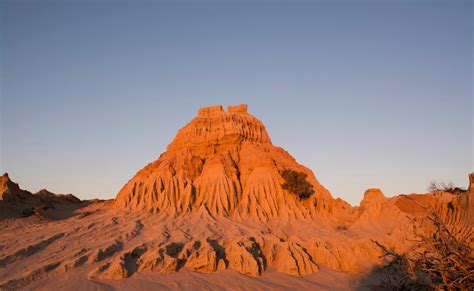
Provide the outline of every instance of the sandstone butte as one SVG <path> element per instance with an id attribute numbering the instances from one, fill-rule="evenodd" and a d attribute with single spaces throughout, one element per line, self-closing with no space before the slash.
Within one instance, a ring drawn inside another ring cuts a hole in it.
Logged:
<path id="1" fill-rule="evenodd" d="M 412 219 L 424 218 L 430 210 L 435 211 L 460 239 L 466 240 L 473 247 L 474 173 L 470 174 L 469 191 L 455 195 L 447 192 L 401 195 L 388 198 L 377 188 L 368 189 L 358 207 L 354 207 L 340 199 L 334 199 L 329 191 L 320 184 L 311 170 L 298 163 L 289 153 L 273 144 L 262 122 L 247 112 L 247 105 L 228 106 L 226 112 L 221 105 L 198 109 L 196 117 L 180 130 L 165 152 L 155 161 L 147 165 L 126 183 L 113 200 L 105 201 L 97 200 L 81 201 L 72 195 L 55 195 L 44 189 L 35 194 L 21 189 L 6 174 L 0 178 L 0 288 L 33 288 L 61 278 L 63 286 L 85 289 L 99 288 L 98 282 L 111 282 L 150 272 L 164 274 L 188 272 L 227 274 L 228 270 L 253 277 L 262 277 L 266 273 L 281 273 L 299 277 L 317 273 L 321 268 L 339 271 L 360 277 L 371 272 L 381 261 L 381 252 L 371 240 L 377 240 L 399 252 L 404 252 L 409 248 L 416 229 L 430 232 L 430 226 Z M 301 199 L 283 188 L 284 180 L 281 174 L 284 169 L 305 173 L 315 193 L 307 199 Z"/>

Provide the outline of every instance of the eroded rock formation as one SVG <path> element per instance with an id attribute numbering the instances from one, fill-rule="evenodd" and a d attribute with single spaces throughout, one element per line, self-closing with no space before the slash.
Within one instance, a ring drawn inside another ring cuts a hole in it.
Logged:
<path id="1" fill-rule="evenodd" d="M 28 191 L 21 189 L 18 184 L 12 181 L 7 173 L 0 177 L 0 218 L 15 217 L 25 217 L 33 215 L 43 219 L 48 218 L 44 210 L 52 208 L 59 207 L 66 205 L 73 205 L 78 204 L 82 201 L 71 194 L 54 194 L 45 189 L 43 189 L 34 194 Z"/>
<path id="2" fill-rule="evenodd" d="M 258 276 L 269 267 L 290 275 L 303 275 L 317 272 L 319 263 L 347 272 L 357 272 L 369 269 L 379 262 L 379 251 L 369 239 L 377 239 L 385 242 L 396 250 L 405 251 L 414 232 L 412 218 L 427 216 L 429 208 L 441 214 L 446 221 L 461 222 L 459 235 L 472 236 L 471 215 L 465 207 L 468 198 L 447 193 L 415 194 L 386 198 L 380 189 L 373 188 L 366 191 L 359 207 L 355 208 L 340 199 L 333 199 L 331 195 L 318 181 L 311 171 L 298 163 L 284 150 L 273 145 L 261 121 L 249 114 L 246 105 L 229 106 L 226 112 L 221 105 L 198 109 L 197 116 L 178 132 L 176 137 L 159 159 L 139 171 L 120 191 L 115 202 L 116 208 L 134 213 L 148 212 L 175 217 L 200 217 L 200 223 L 219 225 L 227 220 L 227 230 L 216 226 L 213 232 L 191 230 L 188 238 L 172 242 L 186 246 L 186 251 L 179 256 L 182 267 L 201 272 L 214 272 L 224 268 L 229 268 L 247 275 Z M 308 200 L 300 199 L 282 188 L 283 181 L 281 172 L 285 169 L 306 173 L 316 192 Z M 257 230 L 230 226 L 240 222 L 246 223 L 254 222 Z M 174 271 L 179 269 L 178 258 L 169 260 Z M 454 206 L 462 210 L 455 213 L 448 208 Z M 209 247 L 208 241 L 214 241 L 214 247 Z M 299 225 L 306 225 L 308 229 L 301 229 Z M 219 256 L 223 264 L 218 267 Z M 169 272 L 170 267 L 161 267 Z"/>
<path id="3" fill-rule="evenodd" d="M 229 106 L 227 112 L 220 106 L 216 106 L 199 109 L 196 117 L 178 132 L 177 136 L 158 160 L 148 165 L 137 173 L 121 190 L 116 199 L 117 208 L 135 211 L 147 210 L 175 214 L 204 211 L 213 216 L 224 216 L 236 218 L 255 218 L 261 220 L 286 217 L 291 218 L 315 218 L 326 215 L 330 212 L 341 210 L 334 207 L 336 203 L 329 193 L 317 180 L 311 171 L 298 163 L 284 150 L 273 145 L 263 123 L 247 112 L 247 105 Z M 306 173 L 316 192 L 313 196 L 302 202 L 295 196 L 282 189 L 282 178 L 280 173 L 284 168 Z"/>

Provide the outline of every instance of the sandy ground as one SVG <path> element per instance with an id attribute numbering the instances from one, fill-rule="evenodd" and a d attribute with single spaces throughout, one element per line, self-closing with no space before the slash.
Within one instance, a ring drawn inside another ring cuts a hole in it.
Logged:
<path id="1" fill-rule="evenodd" d="M 355 276 L 329 268 L 323 264 L 318 264 L 318 272 L 297 276 L 277 272 L 273 266 L 269 265 L 260 277 L 244 275 L 230 268 L 212 273 L 194 272 L 185 266 L 175 273 L 163 274 L 154 270 L 138 270 L 138 264 L 125 262 L 125 267 L 129 272 L 128 278 L 113 280 L 105 279 L 98 270 L 104 265 L 123 262 L 121 258 L 139 245 L 147 244 L 150 254 L 157 254 L 155 246 L 175 242 L 199 239 L 204 242 L 204 238 L 212 237 L 224 242 L 226 236 L 233 237 L 238 233 L 244 237 L 262 235 L 266 228 L 259 224 L 225 221 L 213 221 L 206 217 L 193 216 L 193 219 L 170 220 L 162 216 L 139 216 L 117 212 L 109 207 L 110 202 L 101 202 L 74 209 L 57 210 L 48 214 L 50 219 L 46 220 L 35 217 L 0 220 L 0 285 L 5 289 L 38 290 L 187 290 L 335 290 L 356 290 L 357 280 Z M 311 230 L 308 226 L 288 224 L 278 233 L 263 234 L 266 239 L 285 238 L 297 241 L 309 235 L 326 236 L 323 228 L 315 226 Z M 208 265 L 207 256 L 203 262 Z M 244 265 L 242 271 L 247 271 Z"/>
<path id="2" fill-rule="evenodd" d="M 150 272 L 134 274 L 132 277 L 122 280 L 115 281 L 111 280 L 93 280 L 83 277 L 75 275 L 66 275 L 56 278 L 44 280 L 30 285 L 27 289 L 36 290 L 354 290 L 356 285 L 355 278 L 345 273 L 322 267 L 318 273 L 313 274 L 302 277 L 297 277 L 271 271 L 266 272 L 262 277 L 256 278 L 244 275 L 231 270 L 227 270 L 216 273 L 208 274 L 194 272 L 186 270 L 171 274 L 159 274 Z"/>

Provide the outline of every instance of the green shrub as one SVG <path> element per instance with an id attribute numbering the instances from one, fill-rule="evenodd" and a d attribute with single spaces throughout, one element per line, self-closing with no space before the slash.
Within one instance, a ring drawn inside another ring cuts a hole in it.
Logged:
<path id="1" fill-rule="evenodd" d="M 310 197 L 310 196 L 314 194 L 313 185 L 309 183 L 306 179 L 308 175 L 302 172 L 295 171 L 288 169 L 286 169 L 281 172 L 281 176 L 284 178 L 285 182 L 282 186 L 283 189 L 287 190 L 291 193 L 297 195 L 300 200 L 306 199 Z"/>

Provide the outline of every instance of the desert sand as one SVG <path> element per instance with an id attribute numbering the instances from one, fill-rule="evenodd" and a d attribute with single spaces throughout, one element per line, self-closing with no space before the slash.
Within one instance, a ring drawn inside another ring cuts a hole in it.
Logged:
<path id="1" fill-rule="evenodd" d="M 165 152 L 156 160 L 147 165 L 126 183 L 113 200 L 94 200 L 82 201 L 71 194 L 59 195 L 42 190 L 34 194 L 22 189 L 5 174 L 0 179 L 0 287 L 4 289 L 74 290 L 207 289 L 227 290 L 330 289 L 352 290 L 373 288 L 378 283 L 377 268 L 382 262 L 381 251 L 372 240 L 378 241 L 402 254 L 411 247 L 415 229 L 430 232 L 430 227 L 416 219 L 425 217 L 431 209 L 448 225 L 456 237 L 473 245 L 474 199 L 474 174 L 470 174 L 470 183 L 467 191 L 457 194 L 439 191 L 421 194 L 412 193 L 387 198 L 380 189 L 368 189 L 357 207 L 334 197 L 317 179 L 311 170 L 298 163 L 289 153 L 273 144 L 262 122 L 248 112 L 246 104 L 228 107 L 216 106 L 199 109 L 196 116 L 180 130 Z M 284 187 L 285 181 L 281 173 L 285 170 L 304 173 L 314 192 L 309 198 L 302 199 Z"/>

